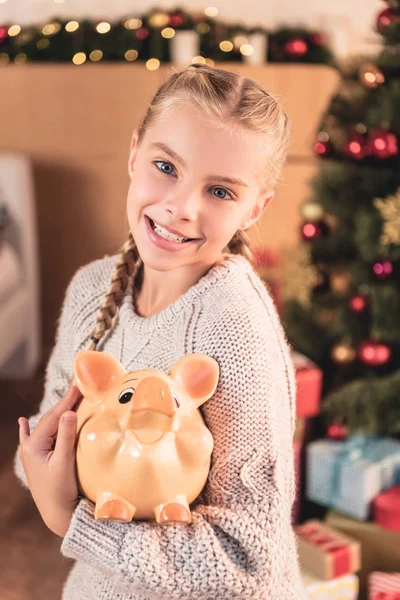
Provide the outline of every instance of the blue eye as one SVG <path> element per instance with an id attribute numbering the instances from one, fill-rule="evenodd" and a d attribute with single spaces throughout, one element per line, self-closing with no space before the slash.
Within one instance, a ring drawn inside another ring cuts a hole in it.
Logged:
<path id="1" fill-rule="evenodd" d="M 171 173 L 176 170 L 174 169 L 173 165 L 166 161 L 161 160 L 155 161 L 153 161 L 159 171 L 168 175 L 169 175 L 173 174 Z M 222 200 L 229 199 L 227 198 L 232 199 L 233 201 L 233 197 L 230 192 L 225 189 L 226 188 L 218 187 L 215 187 L 210 189 L 221 190 L 223 193 L 228 194 L 228 198 L 225 196 L 226 197 L 218 196 L 213 196 Z M 166 171 L 158 166 L 158 164 L 160 164 L 167 165 L 172 171 Z"/>
<path id="2" fill-rule="evenodd" d="M 157 165 L 160 163 L 166 165 L 172 169 L 173 171 L 174 169 L 174 167 L 169 163 L 165 161 L 155 161 L 154 164 Z M 171 171 L 166 171 L 162 169 L 157 166 L 157 169 L 166 174 L 170 175 L 171 173 Z"/>

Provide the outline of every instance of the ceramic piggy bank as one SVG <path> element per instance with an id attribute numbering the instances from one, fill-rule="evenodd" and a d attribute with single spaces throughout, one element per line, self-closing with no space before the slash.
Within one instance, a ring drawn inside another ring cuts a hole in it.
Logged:
<path id="1" fill-rule="evenodd" d="M 150 369 L 128 372 L 115 357 L 104 352 L 84 351 L 76 355 L 74 363 L 75 379 L 83 397 L 76 411 L 78 416 L 76 452 L 76 462 L 78 486 L 82 494 L 95 503 L 95 519 L 123 521 L 155 519 L 158 524 L 191 523 L 189 505 L 200 493 L 206 482 L 210 467 L 213 439 L 198 408 L 214 394 L 219 378 L 219 367 L 217 362 L 209 356 L 197 353 L 186 355 L 179 359 L 168 374 L 155 369 Z"/>

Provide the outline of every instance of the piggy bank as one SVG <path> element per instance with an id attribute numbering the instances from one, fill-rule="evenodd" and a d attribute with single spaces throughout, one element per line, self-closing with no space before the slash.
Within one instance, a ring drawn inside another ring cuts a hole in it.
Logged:
<path id="1" fill-rule="evenodd" d="M 132 520 L 155 520 L 158 524 L 191 523 L 191 515 L 189 505 L 200 493 L 206 482 L 210 468 L 213 439 L 198 408 L 214 394 L 219 378 L 219 367 L 217 362 L 207 355 L 196 353 L 185 355 L 176 362 L 168 374 L 156 369 L 127 371 L 115 357 L 104 352 L 84 351 L 77 354 L 74 361 L 75 380 L 83 396 L 77 409 L 76 470 L 79 492 L 95 503 L 95 519 L 128 522 Z"/>

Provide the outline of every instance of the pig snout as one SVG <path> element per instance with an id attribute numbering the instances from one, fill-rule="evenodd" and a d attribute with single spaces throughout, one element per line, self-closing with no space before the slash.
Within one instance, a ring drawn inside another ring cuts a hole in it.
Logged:
<path id="1" fill-rule="evenodd" d="M 177 409 L 177 405 L 168 384 L 161 378 L 155 377 L 148 377 L 142 380 L 137 387 L 132 399 L 132 404 L 129 409 L 131 413 L 136 413 L 143 410 L 147 410 L 154 411 L 169 417 L 173 417 L 176 413 Z"/>

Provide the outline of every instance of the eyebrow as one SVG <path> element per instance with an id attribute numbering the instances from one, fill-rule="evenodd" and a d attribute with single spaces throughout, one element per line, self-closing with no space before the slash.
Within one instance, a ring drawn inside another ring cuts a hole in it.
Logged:
<path id="1" fill-rule="evenodd" d="M 158 148 L 162 150 L 169 155 L 187 169 L 187 165 L 182 157 L 163 142 L 155 142 L 150 146 Z M 233 185 L 239 185 L 245 187 L 250 187 L 245 182 L 240 179 L 233 178 L 216 174 L 210 174 L 208 177 L 211 179 L 222 181 L 229 183 Z"/>
<path id="2" fill-rule="evenodd" d="M 139 378 L 134 378 L 133 379 L 129 379 L 126 381 L 122 383 L 125 384 L 129 381 L 135 381 Z"/>

